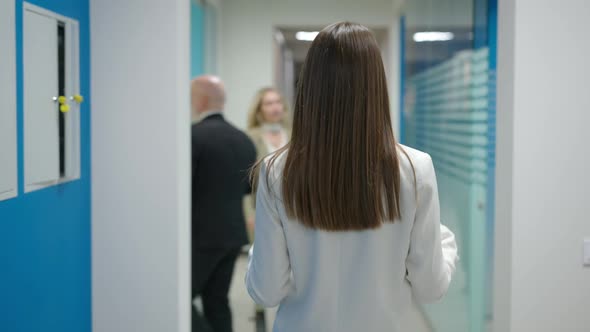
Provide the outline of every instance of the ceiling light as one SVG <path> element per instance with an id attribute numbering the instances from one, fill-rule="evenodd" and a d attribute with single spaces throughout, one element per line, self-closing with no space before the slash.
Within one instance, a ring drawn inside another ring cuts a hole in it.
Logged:
<path id="1" fill-rule="evenodd" d="M 304 41 L 313 41 L 315 38 L 319 33 L 318 31 L 310 32 L 302 31 L 298 31 L 295 36 L 297 40 Z"/>
<path id="2" fill-rule="evenodd" d="M 443 32 L 431 31 L 429 32 L 416 32 L 413 36 L 414 41 L 417 42 L 428 42 L 445 41 L 449 41 L 453 39 L 455 35 L 451 32 Z"/>

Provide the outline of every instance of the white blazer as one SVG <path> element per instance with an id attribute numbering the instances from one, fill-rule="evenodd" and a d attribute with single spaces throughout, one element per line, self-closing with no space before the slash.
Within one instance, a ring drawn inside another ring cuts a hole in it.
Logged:
<path id="1" fill-rule="evenodd" d="M 368 332 L 399 331 L 399 319 L 413 298 L 421 302 L 435 302 L 446 293 L 458 259 L 454 234 L 440 223 L 439 201 L 435 173 L 430 155 L 407 147 L 403 147 L 413 162 L 416 173 L 416 187 L 411 166 L 404 154 L 400 152 L 401 186 L 400 196 L 401 220 L 386 224 L 375 230 L 339 232 L 329 232 L 308 228 L 287 216 L 281 199 L 280 180 L 285 157 L 281 155 L 270 171 L 271 193 L 267 190 L 266 164 L 262 167 L 257 193 L 255 239 L 246 276 L 247 290 L 256 303 L 268 307 L 280 305 L 273 328 L 273 332 Z"/>

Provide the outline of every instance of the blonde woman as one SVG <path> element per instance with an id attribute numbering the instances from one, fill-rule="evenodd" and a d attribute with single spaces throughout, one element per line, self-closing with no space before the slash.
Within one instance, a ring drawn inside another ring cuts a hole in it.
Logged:
<path id="1" fill-rule="evenodd" d="M 248 134 L 255 143 L 259 157 L 261 158 L 281 148 L 288 143 L 290 136 L 290 131 L 287 124 L 287 117 L 288 107 L 282 95 L 274 88 L 267 87 L 259 90 L 255 96 L 254 100 L 250 109 L 248 121 Z"/>
<path id="2" fill-rule="evenodd" d="M 275 152 L 286 145 L 290 139 L 290 132 L 288 117 L 288 106 L 282 95 L 274 87 L 266 87 L 259 90 L 255 96 L 249 112 L 247 133 L 255 145 L 258 159 L 263 158 L 268 155 Z M 247 228 L 251 243 L 254 238 L 254 230 L 255 204 L 252 196 L 247 196 L 245 200 L 245 213 L 247 220 Z M 272 327 L 276 310 L 268 309 L 264 314 L 268 327 Z M 263 306 L 257 306 L 255 310 L 259 313 L 264 311 Z"/>
<path id="3" fill-rule="evenodd" d="M 290 131 L 287 118 L 288 110 L 287 104 L 278 90 L 272 87 L 266 87 L 261 89 L 256 93 L 249 112 L 248 119 L 248 128 L 247 133 L 255 144 L 258 160 L 276 151 L 286 145 L 290 138 Z M 254 219 L 254 205 L 252 197 L 247 197 L 245 205 L 248 229 L 251 241 L 253 239 Z"/>

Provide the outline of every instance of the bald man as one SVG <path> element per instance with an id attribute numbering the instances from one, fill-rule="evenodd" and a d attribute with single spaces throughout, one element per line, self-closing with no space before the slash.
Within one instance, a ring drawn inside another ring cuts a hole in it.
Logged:
<path id="1" fill-rule="evenodd" d="M 242 204 L 244 196 L 252 191 L 248 178 L 249 168 L 256 162 L 256 149 L 246 134 L 227 123 L 223 116 L 225 93 L 223 84 L 219 78 L 212 76 L 199 76 L 191 82 L 191 103 L 193 115 L 198 121 L 192 128 L 192 292 L 193 299 L 200 296 L 203 304 L 203 316 L 193 306 L 193 331 L 232 332 L 232 319 L 229 305 L 228 294 L 236 259 L 242 247 L 248 243 Z"/>

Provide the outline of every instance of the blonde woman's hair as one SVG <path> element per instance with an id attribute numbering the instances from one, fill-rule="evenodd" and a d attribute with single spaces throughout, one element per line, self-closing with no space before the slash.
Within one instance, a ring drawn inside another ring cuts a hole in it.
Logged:
<path id="1" fill-rule="evenodd" d="M 261 110 L 262 112 L 262 105 L 264 97 L 268 92 L 273 92 L 277 93 L 280 97 L 282 102 L 285 115 L 281 122 L 284 127 L 288 125 L 287 115 L 289 110 L 288 105 L 284 97 L 276 88 L 272 87 L 265 87 L 257 91 L 254 98 L 249 110 L 248 119 L 248 129 L 251 129 L 260 127 L 263 124 Z"/>

